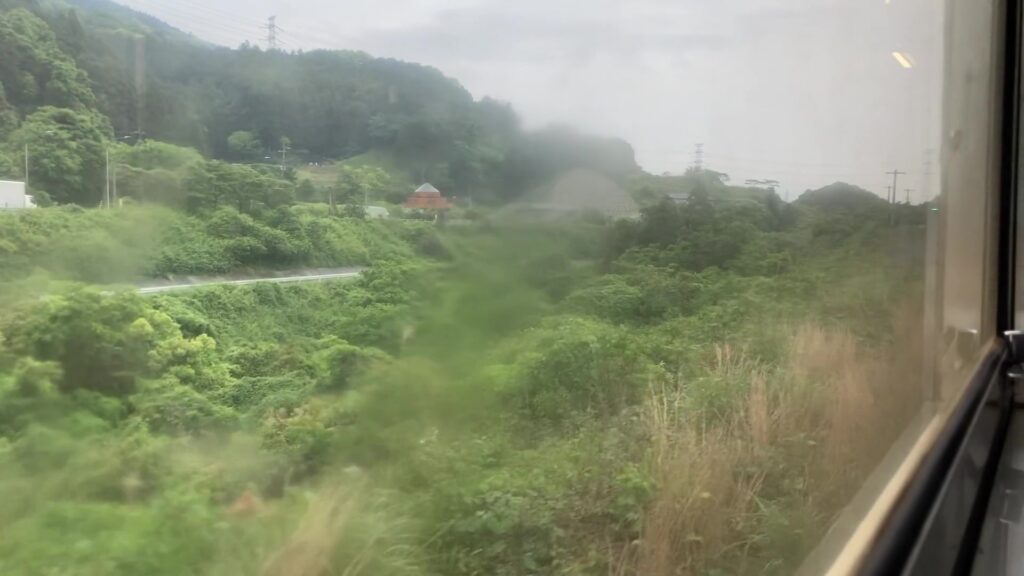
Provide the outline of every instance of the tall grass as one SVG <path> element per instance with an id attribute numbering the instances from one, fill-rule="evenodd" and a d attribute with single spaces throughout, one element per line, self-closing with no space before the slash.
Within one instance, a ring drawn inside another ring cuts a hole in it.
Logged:
<path id="1" fill-rule="evenodd" d="M 414 530 L 410 523 L 391 500 L 392 496 L 372 490 L 358 473 L 349 473 L 334 478 L 315 491 L 296 495 L 300 505 L 293 501 L 280 503 L 280 510 L 274 510 L 274 504 L 252 517 L 235 519 L 236 529 L 249 523 L 254 533 L 246 546 L 226 547 L 220 551 L 222 555 L 209 574 L 258 574 L 264 576 L 413 576 L 421 574 L 422 559 L 410 536 Z M 251 555 L 243 558 L 233 552 L 246 551 Z M 280 528 L 268 529 L 268 525 L 276 525 Z"/>
<path id="2" fill-rule="evenodd" d="M 643 417 L 650 440 L 649 470 L 658 487 L 647 509 L 639 545 L 623 553 L 615 573 L 660 576 L 695 574 L 717 569 L 733 573 L 791 572 L 864 481 L 920 404 L 920 384 L 915 375 L 921 361 L 913 313 L 898 317 L 896 330 L 904 339 L 899 353 L 859 342 L 847 331 L 807 323 L 793 329 L 787 354 L 777 366 L 764 366 L 731 346 L 718 346 L 707 370 L 710 379 L 742 391 L 728 418 L 707 418 L 707 412 L 693 409 L 692 385 L 660 383 L 649 389 Z"/>

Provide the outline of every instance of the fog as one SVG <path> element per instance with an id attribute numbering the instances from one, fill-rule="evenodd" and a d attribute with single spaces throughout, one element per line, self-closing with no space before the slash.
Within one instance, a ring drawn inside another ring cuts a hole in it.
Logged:
<path id="1" fill-rule="evenodd" d="M 193 0 L 123 0 L 124 4 L 156 16 L 207 41 L 234 47 L 245 41 L 265 45 L 265 18 L 276 14 L 283 50 L 343 48 L 432 65 L 461 82 L 478 98 L 489 96 L 512 103 L 529 128 L 561 122 L 596 134 L 622 137 L 635 147 L 638 162 L 651 173 L 682 172 L 694 163 L 695 144 L 703 143 L 705 167 L 728 173 L 735 184 L 750 179 L 778 179 L 781 193 L 795 198 L 802 191 L 842 179 L 884 196 L 894 168 L 908 173 L 897 184 L 899 199 L 925 200 L 937 193 L 937 169 L 940 128 L 942 53 L 942 3 L 919 0 L 738 0 L 720 3 L 703 0 L 575 0 L 502 2 L 497 0 L 353 0 L 341 3 L 324 0 L 220 0 L 212 5 Z M 913 67 L 902 67 L 892 52 L 905 53 Z"/>

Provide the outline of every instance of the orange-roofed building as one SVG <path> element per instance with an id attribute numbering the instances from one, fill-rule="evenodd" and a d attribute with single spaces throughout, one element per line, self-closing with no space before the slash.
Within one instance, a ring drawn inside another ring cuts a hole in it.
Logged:
<path id="1" fill-rule="evenodd" d="M 439 190 L 429 183 L 424 183 L 404 202 L 403 207 L 407 209 L 432 210 L 447 210 L 453 207 L 451 202 L 442 196 Z"/>

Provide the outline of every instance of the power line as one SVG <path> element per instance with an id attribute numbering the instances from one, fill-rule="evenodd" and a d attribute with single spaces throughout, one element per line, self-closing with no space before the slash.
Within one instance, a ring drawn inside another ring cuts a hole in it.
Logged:
<path id="1" fill-rule="evenodd" d="M 304 45 L 311 50 L 343 50 L 347 48 L 339 44 L 337 38 L 327 36 L 314 33 L 304 29 L 299 34 L 287 32 L 283 34 L 297 44 Z M 283 32 L 279 29 L 279 35 Z M 324 34 L 334 34 L 325 32 Z"/>
<path id="2" fill-rule="evenodd" d="M 723 167 L 733 171 L 746 172 L 756 172 L 769 175 L 798 176 L 814 176 L 840 178 L 848 178 L 853 177 L 862 178 L 878 173 L 872 170 L 860 170 L 856 169 L 823 171 L 787 167 L 771 166 L 767 164 L 755 164 L 739 161 L 720 161 L 712 158 L 710 154 L 705 154 L 705 166 Z"/>
<path id="3" fill-rule="evenodd" d="M 841 168 L 843 167 L 843 162 L 809 162 L 780 160 L 731 155 L 717 152 L 705 152 L 705 160 L 717 160 L 735 161 L 744 163 L 769 164 L 791 167 Z M 648 152 L 669 153 L 677 154 L 687 152 L 692 149 L 677 147 L 644 146 L 637 149 Z"/>
<path id="4" fill-rule="evenodd" d="M 216 37 L 228 36 L 233 39 L 225 44 L 252 40 L 254 30 L 260 30 L 264 41 L 269 45 L 269 21 L 261 21 L 209 7 L 177 1 L 172 4 L 159 0 L 133 0 L 133 3 L 145 5 L 146 9 L 155 15 L 164 14 L 184 24 L 182 28 L 187 28 L 191 31 Z M 275 24 L 275 46 L 279 49 L 290 44 L 315 44 L 331 49 L 340 49 L 337 38 L 333 37 L 334 32 L 323 29 L 322 34 L 304 30 L 300 33 L 290 33 Z M 289 38 L 291 42 L 282 41 L 283 36 Z"/>
<path id="5" fill-rule="evenodd" d="M 263 24 L 263 20 L 254 16 L 250 17 L 245 16 L 237 11 L 225 11 L 212 6 L 197 4 L 188 0 L 175 0 L 174 4 L 193 8 L 194 10 L 208 14 L 216 15 L 220 18 L 248 26 L 256 26 Z"/>
<path id="6" fill-rule="evenodd" d="M 251 39 L 253 33 L 252 29 L 245 29 L 223 22 L 208 15 L 200 15 L 177 6 L 170 6 L 156 0 L 134 0 L 139 4 L 143 4 L 143 9 L 148 10 L 153 16 L 160 15 L 164 18 L 185 24 L 176 24 L 191 33 L 204 34 L 215 37 L 229 36 L 237 40 L 247 41 Z"/>
<path id="7" fill-rule="evenodd" d="M 747 171 L 786 175 L 836 177 L 855 177 L 862 178 L 876 173 L 874 171 L 848 167 L 840 163 L 787 162 L 769 159 L 756 159 L 712 153 L 704 151 L 704 164 L 716 166 L 720 165 L 742 171 Z M 682 152 L 681 148 L 637 147 L 641 152 L 658 151 L 667 151 Z"/>
<path id="8" fill-rule="evenodd" d="M 796 168 L 781 168 L 763 165 L 753 165 L 745 163 L 724 161 L 720 162 L 711 160 L 705 163 L 714 166 L 720 166 L 741 171 L 747 171 L 790 176 L 813 176 L 843 178 L 844 177 L 856 177 L 861 178 L 872 175 L 877 174 L 877 172 L 868 170 L 858 170 L 854 169 L 848 170 L 826 171 L 805 170 Z"/>
<path id="9" fill-rule="evenodd" d="M 705 154 L 709 160 L 726 160 L 746 163 L 765 164 L 770 164 L 788 167 L 803 168 L 801 167 L 822 168 L 841 168 L 843 164 L 835 162 L 801 162 L 778 160 L 768 160 L 761 158 L 756 158 L 742 157 L 716 153 Z"/>
<path id="10" fill-rule="evenodd" d="M 177 0 L 170 2 L 163 0 L 133 0 L 133 3 L 146 4 L 163 11 L 174 12 L 179 16 L 188 20 L 191 25 L 199 23 L 240 32 L 251 33 L 252 28 L 256 28 L 265 23 L 265 20 L 253 20 L 245 21 L 238 13 L 232 14 L 226 13 L 207 7 L 185 4 Z"/>
<path id="11" fill-rule="evenodd" d="M 327 49 L 344 49 L 339 45 L 338 38 L 338 31 L 333 29 L 314 27 L 305 24 L 302 29 L 296 33 L 285 31 L 278 27 L 278 36 L 285 35 L 295 41 L 302 43 L 308 43 L 312 42 L 323 46 Z"/>

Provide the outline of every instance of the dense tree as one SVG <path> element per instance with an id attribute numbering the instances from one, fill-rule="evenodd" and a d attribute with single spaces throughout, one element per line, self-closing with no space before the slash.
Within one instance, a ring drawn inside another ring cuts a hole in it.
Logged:
<path id="1" fill-rule="evenodd" d="M 177 171 L 188 168 L 203 161 L 203 157 L 196 150 L 153 140 L 149 140 L 132 146 L 124 145 L 118 146 L 116 152 L 117 160 L 121 163 L 146 170 L 162 169 L 172 171 Z"/>
<path id="2" fill-rule="evenodd" d="M 31 316 L 24 318 L 11 329 L 11 340 L 16 349 L 42 360 L 57 362 L 62 367 L 60 386 L 64 392 L 82 388 L 114 395 L 126 394 L 133 390 L 139 372 L 145 371 L 147 363 L 147 349 L 133 329 L 144 314 L 142 303 L 137 297 L 129 296 L 109 298 L 98 293 L 81 291 L 67 296 L 49 299 L 45 305 L 34 310 Z"/>
<path id="3" fill-rule="evenodd" d="M 342 166 L 339 171 L 337 181 L 330 191 L 333 195 L 332 199 L 334 203 L 350 205 L 361 204 L 372 198 L 378 198 L 386 189 L 389 183 L 389 178 L 386 172 L 378 168 L 370 166 Z"/>
<path id="4" fill-rule="evenodd" d="M 0 148 L 0 179 L 13 179 L 23 175 L 23 167 L 18 166 L 19 163 L 15 162 L 9 154 Z"/>
<path id="5" fill-rule="evenodd" d="M 111 168 L 116 192 L 120 198 L 129 198 L 140 201 L 157 203 L 178 208 L 186 208 L 187 198 L 184 182 L 190 168 L 203 162 L 202 156 L 195 150 L 151 140 L 133 145 L 119 144 L 111 149 Z"/>
<path id="6" fill-rule="evenodd" d="M 251 132 L 245 131 L 237 131 L 228 136 L 228 146 L 230 153 L 232 159 L 244 161 L 252 161 L 260 159 L 263 155 L 263 146 L 259 138 Z"/>
<path id="7" fill-rule="evenodd" d="M 296 199 L 307 202 L 321 199 L 319 191 L 313 182 L 308 177 L 300 180 L 296 188 Z"/>
<path id="8" fill-rule="evenodd" d="M 660 203 L 643 209 L 642 214 L 642 224 L 639 228 L 637 240 L 640 244 L 647 245 L 653 244 L 668 245 L 675 243 L 682 232 L 682 225 L 680 221 L 680 211 L 676 204 L 670 200 L 664 198 Z"/>
<path id="9" fill-rule="evenodd" d="M 487 148 L 476 147 L 458 140 L 454 145 L 452 157 L 448 165 L 448 174 L 455 187 L 455 191 L 462 196 L 471 196 L 473 191 L 482 184 L 485 173 L 485 160 L 489 155 L 498 156 L 495 152 Z"/>
<path id="10" fill-rule="evenodd" d="M 54 33 L 46 22 L 23 8 L 0 13 L 0 82 L 5 88 L 7 100 L 26 113 L 36 106 L 43 105 L 81 109 L 94 108 L 96 101 L 86 74 L 78 68 L 74 60 L 60 50 Z"/>
<path id="11" fill-rule="evenodd" d="M 7 101 L 4 88 L 2 82 L 0 82 L 0 141 L 5 140 L 14 129 L 18 126 L 19 120 L 19 115 L 12 105 Z"/>
<path id="12" fill-rule="evenodd" d="M 103 199 L 104 183 L 105 155 L 111 128 L 106 118 L 94 112 L 50 107 L 43 107 L 27 117 L 20 127 L 10 136 L 8 150 L 11 155 L 18 155 L 26 145 L 30 153 L 31 180 L 34 188 L 45 190 L 54 201 L 62 203 L 73 203 L 85 206 L 95 206 Z"/>
<path id="13" fill-rule="evenodd" d="M 836 182 L 816 190 L 809 190 L 804 193 L 796 200 L 795 204 L 826 209 L 830 211 L 859 212 L 877 212 L 886 208 L 886 202 L 879 196 L 861 188 L 844 182 Z"/>
<path id="14" fill-rule="evenodd" d="M 120 198 L 130 198 L 138 201 L 155 203 L 177 208 L 187 208 L 188 197 L 180 174 L 164 169 L 145 170 L 135 168 L 131 166 L 117 166 L 117 193 Z"/>
<path id="15" fill-rule="evenodd" d="M 189 209 L 195 212 L 208 212 L 223 206 L 232 206 L 242 213 L 253 213 L 265 208 L 273 208 L 290 204 L 294 199 L 294 185 L 287 181 L 267 176 L 248 166 L 233 165 L 218 161 L 211 161 L 193 167 L 186 181 Z"/>

